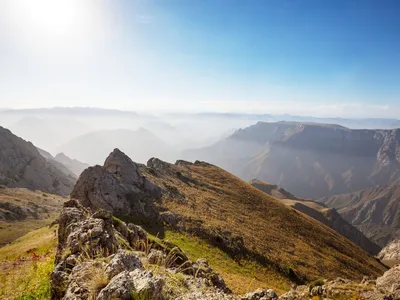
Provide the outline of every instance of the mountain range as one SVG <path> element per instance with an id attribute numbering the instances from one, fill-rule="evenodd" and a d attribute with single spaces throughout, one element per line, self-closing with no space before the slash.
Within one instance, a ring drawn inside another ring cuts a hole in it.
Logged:
<path id="1" fill-rule="evenodd" d="M 274 123 L 260 122 L 255 125 L 237 131 L 229 137 L 208 147 L 186 151 L 183 155 L 186 159 L 199 159 L 208 161 L 228 170 L 245 180 L 256 178 L 277 184 L 297 196 L 304 198 L 315 198 L 355 191 L 381 184 L 386 184 L 400 180 L 400 129 L 386 130 L 354 130 L 337 125 L 310 123 L 280 122 Z"/>

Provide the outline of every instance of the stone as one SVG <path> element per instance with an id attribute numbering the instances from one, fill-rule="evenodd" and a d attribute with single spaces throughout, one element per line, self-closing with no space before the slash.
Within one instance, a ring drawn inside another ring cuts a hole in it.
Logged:
<path id="1" fill-rule="evenodd" d="M 109 284 L 103 289 L 101 291 L 97 297 L 97 300 L 104 300 L 119 299 L 124 300 L 137 299 L 131 296 L 135 294 L 138 299 L 145 299 L 160 300 L 164 299 L 162 292 L 163 282 L 161 279 L 154 277 L 150 271 L 145 271 L 137 269 L 131 272 L 125 271 L 112 278 Z"/>
<path id="2" fill-rule="evenodd" d="M 110 279 L 117 275 L 118 274 L 124 271 L 132 271 L 136 269 L 141 269 L 142 267 L 142 263 L 140 259 L 136 256 L 132 254 L 126 252 L 122 250 L 119 250 L 117 254 L 115 254 L 110 257 L 110 261 L 107 266 L 105 270 L 106 273 Z"/>

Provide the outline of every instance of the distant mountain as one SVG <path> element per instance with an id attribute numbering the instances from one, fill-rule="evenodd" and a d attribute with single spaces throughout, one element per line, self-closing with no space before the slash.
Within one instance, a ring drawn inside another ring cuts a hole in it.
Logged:
<path id="1" fill-rule="evenodd" d="M 176 155 L 175 149 L 165 141 L 158 137 L 150 131 L 143 128 L 136 130 L 130 130 L 122 129 L 97 131 L 80 136 L 61 146 L 58 150 L 63 153 L 78 160 L 87 162 L 91 164 L 100 164 L 115 146 L 121 148 L 138 162 L 145 162 L 149 156 L 158 156 L 168 160 L 173 159 Z"/>
<path id="2" fill-rule="evenodd" d="M 400 185 L 395 184 L 383 185 L 351 193 L 322 198 L 318 200 L 330 207 L 336 208 L 343 217 L 354 225 L 369 238 L 380 246 L 384 247 L 391 241 L 396 238 L 400 238 Z"/>
<path id="3" fill-rule="evenodd" d="M 35 144 L 35 146 L 54 152 L 57 146 L 67 142 L 73 138 L 91 131 L 90 127 L 86 125 L 82 122 L 66 115 L 45 115 L 38 117 L 29 115 L 27 116 L 16 116 L 17 120 L 7 127 L 15 134 L 26 140 Z"/>
<path id="4" fill-rule="evenodd" d="M 313 201 L 299 199 L 280 187 L 266 182 L 254 179 L 249 182 L 249 183 L 260 190 L 273 197 L 282 201 L 284 204 L 294 208 L 299 211 L 328 226 L 349 239 L 366 251 L 375 256 L 381 249 L 378 245 L 372 242 L 362 233 L 356 228 L 350 224 L 333 208 L 328 208 L 324 205 Z"/>
<path id="5" fill-rule="evenodd" d="M 84 163 L 79 161 L 75 159 L 72 159 L 67 156 L 63 153 L 59 153 L 55 156 L 55 160 L 61 163 L 74 173 L 78 178 L 82 171 L 89 167 L 89 164 Z"/>
<path id="6" fill-rule="evenodd" d="M 185 151 L 183 155 L 185 159 L 199 159 L 209 161 L 232 172 L 245 180 L 256 178 L 274 183 L 302 198 L 314 198 L 343 193 L 351 192 L 381 184 L 385 184 L 400 180 L 400 129 L 386 130 L 353 130 L 337 125 L 310 123 L 283 122 L 273 123 L 260 122 L 255 125 L 237 131 L 228 138 L 220 141 L 209 147 Z"/>
<path id="7" fill-rule="evenodd" d="M 9 187 L 24 187 L 33 190 L 39 190 L 61 195 L 68 195 L 72 189 L 76 180 L 75 176 L 67 174 L 60 170 L 58 165 L 48 161 L 42 156 L 34 145 L 18 137 L 5 128 L 0 127 L 0 184 Z"/>

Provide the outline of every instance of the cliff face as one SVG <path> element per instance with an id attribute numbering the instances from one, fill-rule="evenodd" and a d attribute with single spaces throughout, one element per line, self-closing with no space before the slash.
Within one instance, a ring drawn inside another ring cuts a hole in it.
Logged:
<path id="1" fill-rule="evenodd" d="M 189 159 L 203 159 L 222 167 L 246 180 L 256 178 L 277 184 L 297 196 L 305 198 L 312 197 L 314 198 L 343 193 L 351 192 L 381 184 L 398 181 L 400 177 L 400 130 L 352 130 L 341 126 L 312 123 L 298 123 L 286 122 L 270 123 L 260 122 L 254 125 L 238 131 L 228 138 L 210 147 L 185 152 L 185 157 Z"/>
<path id="2" fill-rule="evenodd" d="M 337 195 L 320 199 L 320 201 L 331 207 L 336 208 L 341 215 L 349 222 L 360 229 L 367 237 L 382 247 L 386 246 L 389 242 L 396 238 L 400 237 L 400 185 L 394 184 L 389 185 L 382 185 L 352 193 Z"/>
<path id="3" fill-rule="evenodd" d="M 39 190 L 55 194 L 64 195 L 68 195 L 71 191 L 76 180 L 74 176 L 70 174 L 66 174 L 55 165 L 48 161 L 42 156 L 34 145 L 14 135 L 7 129 L 0 127 L 0 184 L 10 187 L 24 187 L 33 190 Z"/>

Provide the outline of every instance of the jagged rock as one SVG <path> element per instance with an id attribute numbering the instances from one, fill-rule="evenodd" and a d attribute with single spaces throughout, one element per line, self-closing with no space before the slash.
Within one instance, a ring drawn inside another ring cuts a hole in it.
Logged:
<path id="1" fill-rule="evenodd" d="M 400 239 L 396 239 L 391 242 L 384 248 L 381 251 L 377 256 L 379 259 L 389 261 L 391 260 L 400 261 Z"/>
<path id="2" fill-rule="evenodd" d="M 108 282 L 107 277 L 105 273 L 106 264 L 104 262 L 96 261 L 89 261 L 77 265 L 73 268 L 69 277 L 68 285 L 63 300 L 93 299 Z"/>
<path id="3" fill-rule="evenodd" d="M 99 166 L 90 167 L 82 173 L 71 194 L 72 198 L 79 199 L 85 207 L 90 207 L 93 211 L 99 208 L 102 208 L 118 216 L 128 216 L 131 218 L 146 219 L 157 221 L 159 217 L 153 202 L 160 200 L 161 194 L 161 188 L 156 185 L 145 177 L 141 175 L 139 165 L 135 163 L 127 156 L 119 150 L 115 149 L 106 160 L 103 167 Z"/>
<path id="4" fill-rule="evenodd" d="M 274 290 L 270 289 L 267 290 L 263 289 L 257 289 L 256 291 L 248 293 L 240 298 L 243 300 L 277 300 L 278 298 L 278 297 Z"/>
<path id="5" fill-rule="evenodd" d="M 98 294 L 97 300 L 126 299 L 126 300 L 135 299 L 145 299 L 160 300 L 164 299 L 162 294 L 163 282 L 161 279 L 154 277 L 150 271 L 145 271 L 137 269 L 131 272 L 125 271 L 112 278 L 111 282 Z"/>
<path id="6" fill-rule="evenodd" d="M 140 270 L 142 267 L 142 263 L 138 257 L 132 254 L 124 252 L 123 250 L 119 250 L 117 254 L 113 255 L 110 257 L 110 261 L 107 266 L 105 270 L 106 273 L 110 279 L 117 275 L 118 274 L 124 271 L 132 271 L 139 268 Z"/>
<path id="7" fill-rule="evenodd" d="M 379 277 L 376 281 L 376 286 L 377 290 L 382 291 L 386 292 L 384 293 L 395 297 L 392 299 L 400 299 L 400 265 L 398 265 L 394 267 L 385 272 L 383 276 Z"/>
<path id="8" fill-rule="evenodd" d="M 150 264 L 154 264 L 158 265 L 162 263 L 165 259 L 166 256 L 162 251 L 158 250 L 152 249 L 148 255 L 147 259 Z"/>
<path id="9" fill-rule="evenodd" d="M 222 277 L 211 268 L 208 263 L 207 260 L 203 259 L 199 259 L 194 263 L 191 265 L 192 269 L 191 269 L 198 278 L 205 278 L 210 281 L 213 286 L 218 289 L 227 293 L 228 293 L 232 292 L 230 290 L 225 283 Z"/>

